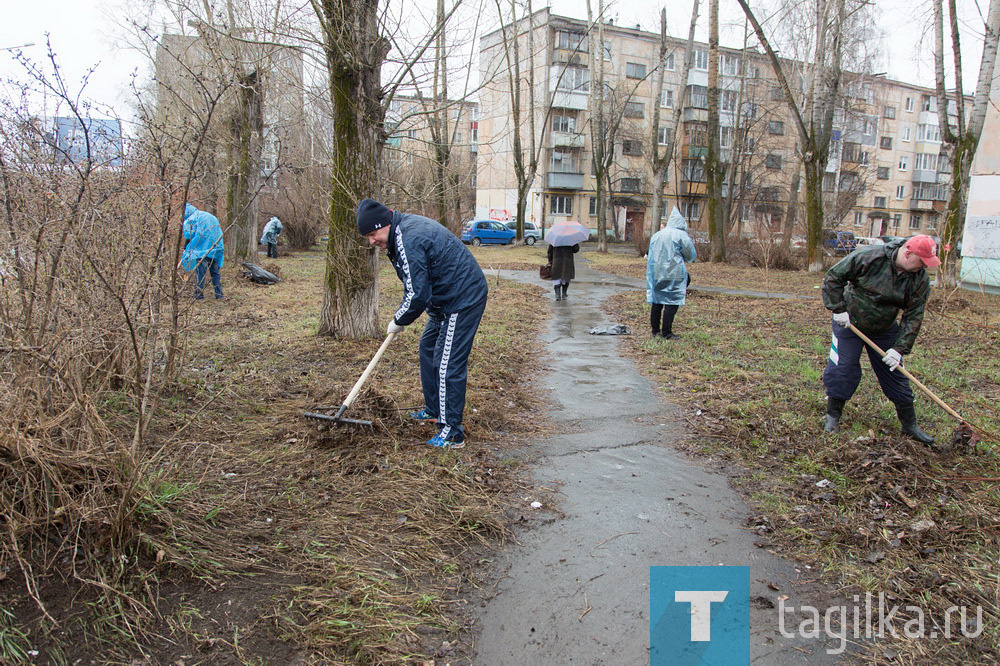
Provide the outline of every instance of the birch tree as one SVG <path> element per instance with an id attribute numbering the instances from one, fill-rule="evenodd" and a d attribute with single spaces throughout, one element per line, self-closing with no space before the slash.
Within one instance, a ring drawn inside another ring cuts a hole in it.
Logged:
<path id="1" fill-rule="evenodd" d="M 957 243 L 964 228 L 971 167 L 984 126 L 994 74 L 1000 30 L 1000 0 L 991 0 L 985 27 L 985 35 L 979 74 L 972 108 L 967 119 L 967 107 L 963 92 L 962 59 L 958 20 L 955 0 L 948 0 L 949 16 L 955 83 L 956 123 L 952 125 L 948 110 L 948 99 L 945 81 L 944 54 L 943 0 L 934 0 L 935 82 L 937 109 L 942 140 L 946 144 L 952 167 L 948 203 L 942 235 L 943 245 L 942 265 L 938 273 L 942 286 L 953 287 L 957 284 Z"/>

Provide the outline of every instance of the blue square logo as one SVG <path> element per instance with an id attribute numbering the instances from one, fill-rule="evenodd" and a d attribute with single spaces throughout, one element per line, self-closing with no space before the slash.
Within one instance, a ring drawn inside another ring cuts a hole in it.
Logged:
<path id="1" fill-rule="evenodd" d="M 650 568 L 650 666 L 750 665 L 750 591 L 751 575 L 749 566 L 655 566 Z"/>

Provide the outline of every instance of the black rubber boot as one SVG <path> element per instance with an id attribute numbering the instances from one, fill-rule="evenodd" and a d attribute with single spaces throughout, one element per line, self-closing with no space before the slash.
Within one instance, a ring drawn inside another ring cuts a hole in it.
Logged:
<path id="1" fill-rule="evenodd" d="M 831 433 L 839 431 L 839 423 L 846 401 L 833 398 L 828 398 L 828 404 L 825 419 L 824 430 Z"/>
<path id="2" fill-rule="evenodd" d="M 558 285 L 554 285 L 555 300 L 558 301 L 562 300 L 563 296 L 562 297 L 561 285 L 556 284 Z"/>
<path id="3" fill-rule="evenodd" d="M 567 299 L 568 284 L 563 284 L 561 285 L 562 291 L 562 297 L 564 300 Z"/>
<path id="4" fill-rule="evenodd" d="M 934 438 L 921 430 L 917 423 L 914 405 L 912 403 L 904 405 L 896 405 L 897 414 L 902 426 L 902 433 L 911 437 L 917 441 L 923 444 L 929 445 L 934 443 Z"/>

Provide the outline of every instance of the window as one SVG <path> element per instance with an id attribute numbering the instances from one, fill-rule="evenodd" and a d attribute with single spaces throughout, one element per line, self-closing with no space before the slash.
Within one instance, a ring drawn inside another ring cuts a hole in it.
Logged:
<path id="1" fill-rule="evenodd" d="M 782 156 L 779 154 L 771 153 L 766 156 L 766 167 L 769 169 L 775 169 L 780 170 L 782 167 Z"/>
<path id="2" fill-rule="evenodd" d="M 627 102 L 624 109 L 624 117 L 631 118 L 644 118 L 644 103 L 640 102 Z"/>
<path id="3" fill-rule="evenodd" d="M 567 91 L 575 91 L 586 92 L 589 88 L 589 70 L 584 67 L 560 67 L 557 71 L 557 89 Z"/>
<path id="4" fill-rule="evenodd" d="M 657 139 L 658 145 L 664 146 L 669 145 L 671 136 L 670 133 L 670 128 L 666 127 L 658 127 Z"/>
<path id="5" fill-rule="evenodd" d="M 892 150 L 892 137 L 884 136 L 880 138 L 880 149 Z"/>
<path id="6" fill-rule="evenodd" d="M 922 111 L 927 112 L 937 112 L 937 107 L 936 100 L 930 95 L 924 94 L 926 95 L 922 95 Z"/>
<path id="7" fill-rule="evenodd" d="M 553 115 L 552 120 L 552 127 L 553 131 L 562 132 L 576 132 L 576 118 L 572 116 L 560 115 Z"/>
<path id="8" fill-rule="evenodd" d="M 937 125 L 925 124 L 919 124 L 917 132 L 917 141 L 925 141 L 938 142 L 941 140 L 939 127 Z"/>
<path id="9" fill-rule="evenodd" d="M 589 216 L 597 216 L 597 197 L 589 197 Z"/>
<path id="10" fill-rule="evenodd" d="M 860 151 L 859 158 L 860 156 L 860 165 L 868 165 L 870 156 L 868 151 Z"/>
<path id="11" fill-rule="evenodd" d="M 573 196 L 561 196 L 553 195 L 551 198 L 551 213 L 558 215 L 571 215 L 573 211 Z"/>
<path id="12" fill-rule="evenodd" d="M 733 127 L 720 127 L 720 147 L 726 149 L 731 148 L 733 144 Z"/>
<path id="13" fill-rule="evenodd" d="M 911 139 L 911 126 L 904 126 L 901 131 L 901 141 L 905 142 L 909 142 Z"/>
<path id="14" fill-rule="evenodd" d="M 470 139 L 471 143 L 478 143 L 478 123 L 472 123 L 473 126 L 470 131 Z"/>
<path id="15" fill-rule="evenodd" d="M 699 159 L 684 159 L 682 162 L 682 172 L 684 179 L 688 182 L 705 182 L 705 174 L 703 162 Z"/>
<path id="16" fill-rule="evenodd" d="M 889 179 L 889 167 L 877 167 L 877 179 L 881 180 L 885 180 Z"/>
<path id="17" fill-rule="evenodd" d="M 697 146 L 707 146 L 707 124 L 695 123 L 697 124 L 685 124 L 684 129 L 685 138 L 688 145 Z"/>
<path id="18" fill-rule="evenodd" d="M 643 63 L 626 62 L 626 77 L 633 79 L 642 79 L 646 77 L 646 65 Z"/>
<path id="19" fill-rule="evenodd" d="M 699 49 L 693 49 L 691 66 L 695 69 L 705 71 L 708 69 L 709 57 L 708 51 Z"/>
<path id="20" fill-rule="evenodd" d="M 899 229 L 901 225 L 902 214 L 895 214 L 892 218 L 892 229 Z"/>
<path id="21" fill-rule="evenodd" d="M 671 52 L 665 57 L 664 62 L 664 67 L 666 70 L 673 71 L 675 70 L 675 56 L 673 52 Z"/>
<path id="22" fill-rule="evenodd" d="M 708 108 L 707 95 L 707 87 L 703 86 L 691 85 L 687 87 L 687 104 L 689 107 L 706 109 Z"/>
<path id="23" fill-rule="evenodd" d="M 640 192 L 640 178 L 626 177 L 621 179 L 620 184 L 620 188 L 622 192 Z"/>
<path id="24" fill-rule="evenodd" d="M 455 132 L 454 137 L 454 144 L 459 145 L 463 144 L 463 133 L 461 132 Z"/>
<path id="25" fill-rule="evenodd" d="M 760 66 L 752 65 L 748 67 L 748 78 L 755 79 L 760 78 L 761 74 Z"/>
<path id="26" fill-rule="evenodd" d="M 889 119 L 896 119 L 896 106 L 885 106 L 883 112 L 883 117 Z"/>
<path id="27" fill-rule="evenodd" d="M 720 105 L 721 110 L 731 112 L 736 110 L 737 100 L 737 94 L 735 91 L 721 90 Z"/>
<path id="28" fill-rule="evenodd" d="M 603 41 L 603 56 L 604 60 L 610 62 L 612 59 L 612 43 L 609 41 Z"/>
<path id="29" fill-rule="evenodd" d="M 922 216 L 919 214 L 911 214 L 909 221 L 909 228 L 912 230 L 919 230 L 921 226 Z"/>
<path id="30" fill-rule="evenodd" d="M 661 103 L 661 107 L 666 108 L 673 108 L 674 104 L 674 90 L 671 88 L 666 88 L 666 87 L 662 90 Z"/>
<path id="31" fill-rule="evenodd" d="M 854 214 L 854 226 L 859 227 L 863 226 L 863 213 L 857 210 Z"/>
<path id="32" fill-rule="evenodd" d="M 909 155 L 901 155 L 899 159 L 898 167 L 899 171 L 904 172 L 908 170 L 909 166 Z"/>
<path id="33" fill-rule="evenodd" d="M 745 141 L 746 153 L 751 155 L 754 153 L 755 145 L 755 140 L 752 136 L 747 136 Z"/>
<path id="34" fill-rule="evenodd" d="M 860 144 L 853 142 L 845 142 L 843 143 L 842 154 L 842 158 L 844 162 L 857 163 L 861 162 L 861 155 Z"/>
<path id="35" fill-rule="evenodd" d="M 836 173 L 824 173 L 823 182 L 822 187 L 824 192 L 833 192 L 835 188 L 836 182 Z"/>
<path id="36" fill-rule="evenodd" d="M 748 204 L 742 204 L 740 211 L 740 216 L 741 220 L 745 222 L 751 220 L 751 206 Z"/>
<path id="37" fill-rule="evenodd" d="M 558 35 L 558 48 L 563 49 L 578 50 L 582 51 L 587 50 L 585 34 L 566 31 L 560 31 Z"/>
<path id="38" fill-rule="evenodd" d="M 575 159 L 572 153 L 557 151 L 553 151 L 551 156 L 550 171 L 561 173 L 580 173 L 579 165 L 579 161 Z"/>
<path id="39" fill-rule="evenodd" d="M 640 141 L 628 140 L 622 141 L 622 154 L 630 156 L 642 156 L 642 144 Z"/>
<path id="40" fill-rule="evenodd" d="M 758 105 L 755 103 L 745 103 L 743 108 L 743 112 L 744 118 L 749 121 L 757 119 L 758 109 Z"/>
<path id="41" fill-rule="evenodd" d="M 765 187 L 760 189 L 760 200 L 766 202 L 776 202 L 780 200 L 781 194 L 777 187 Z"/>
<path id="42" fill-rule="evenodd" d="M 729 76 L 737 76 L 740 71 L 741 60 L 739 56 L 726 54 L 723 54 L 720 59 L 722 73 Z"/>
<path id="43" fill-rule="evenodd" d="M 899 200 L 903 199 L 905 196 L 905 185 L 898 185 L 896 189 L 896 199 Z"/>
<path id="44" fill-rule="evenodd" d="M 874 199 L 874 208 L 885 208 L 887 204 L 887 198 L 884 196 L 875 196 Z"/>
<path id="45" fill-rule="evenodd" d="M 858 192 L 860 189 L 861 183 L 859 175 L 854 172 L 847 171 L 841 173 L 840 182 L 840 190 L 844 192 Z"/>
<path id="46" fill-rule="evenodd" d="M 931 183 L 919 183 L 914 185 L 912 196 L 913 199 L 922 200 L 936 200 L 943 201 L 947 199 L 943 185 Z"/>
<path id="47" fill-rule="evenodd" d="M 681 203 L 681 215 L 688 221 L 697 220 L 700 216 L 700 204 L 697 202 L 689 202 L 685 201 Z"/>
<path id="48" fill-rule="evenodd" d="M 929 154 L 916 154 L 914 161 L 914 169 L 931 170 L 937 171 L 939 155 Z"/>
<path id="49" fill-rule="evenodd" d="M 780 87 L 772 87 L 770 91 L 770 99 L 773 101 L 784 101 L 785 97 L 783 89 Z"/>
<path id="50" fill-rule="evenodd" d="M 911 97 L 906 97 L 904 107 L 905 111 L 910 112 L 914 111 L 914 99 Z"/>

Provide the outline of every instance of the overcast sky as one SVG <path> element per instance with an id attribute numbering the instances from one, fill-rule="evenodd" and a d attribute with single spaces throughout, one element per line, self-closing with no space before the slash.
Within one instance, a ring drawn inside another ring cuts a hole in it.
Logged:
<path id="1" fill-rule="evenodd" d="M 122 42 L 117 26 L 106 16 L 116 0 L 3 0 L 3 19 L 0 23 L 0 49 L 33 43 L 22 51 L 34 61 L 46 61 L 46 36 L 48 32 L 69 88 L 76 90 L 88 68 L 96 66 L 87 88 L 89 98 L 116 107 L 121 115 L 128 115 L 129 86 L 132 73 L 137 71 L 147 79 L 149 66 L 139 53 L 115 47 Z M 892 78 L 929 86 L 933 84 L 933 65 L 929 58 L 919 56 L 930 53 L 929 43 L 920 44 L 919 37 L 924 33 L 930 5 L 924 0 L 877 0 L 884 32 L 882 62 L 874 64 L 874 72 L 886 72 Z M 975 0 L 958 0 L 963 13 L 965 81 L 967 92 L 975 86 L 981 50 L 980 18 Z M 632 26 L 637 24 L 650 31 L 658 31 L 659 5 L 643 0 L 608 0 L 607 14 L 619 25 Z M 734 0 L 722 0 L 723 21 L 731 27 L 723 29 L 722 44 L 738 46 L 742 31 L 742 15 Z M 668 29 L 671 35 L 684 37 L 690 18 L 690 0 L 671 0 L 668 6 Z M 553 13 L 582 19 L 586 19 L 586 4 L 576 0 L 550 0 Z M 0 75 L 5 83 L 12 77 L 24 79 L 23 69 L 11 60 L 11 51 L 0 51 Z M 700 22 L 706 21 L 707 4 L 703 0 Z M 484 11 L 491 11 L 496 4 L 489 2 Z M 390 0 L 395 3 L 414 0 Z M 698 37 L 704 39 L 704 29 Z"/>

